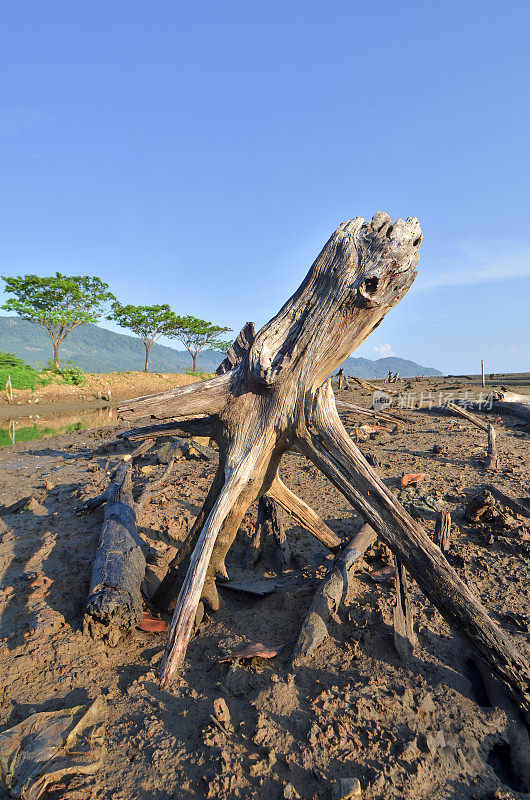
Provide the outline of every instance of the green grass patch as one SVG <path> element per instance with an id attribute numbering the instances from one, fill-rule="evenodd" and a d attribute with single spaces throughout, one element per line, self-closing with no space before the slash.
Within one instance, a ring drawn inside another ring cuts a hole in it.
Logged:
<path id="1" fill-rule="evenodd" d="M 210 378 L 212 377 L 212 373 L 204 372 L 200 372 L 186 371 L 185 375 L 186 374 L 195 377 L 201 380 L 205 380 Z"/>
<path id="2" fill-rule="evenodd" d="M 20 428 L 15 428 L 15 443 L 37 440 L 56 435 L 74 432 L 80 430 L 87 429 L 88 425 L 80 421 L 57 429 L 35 423 L 34 425 Z M 10 433 L 7 429 L 0 429 L 0 447 L 11 446 L 13 443 Z"/>
<path id="3" fill-rule="evenodd" d="M 34 390 L 39 386 L 46 385 L 52 381 L 53 377 L 49 375 L 43 375 L 36 370 L 29 366 L 25 365 L 21 366 L 9 367 L 0 366 L 0 390 L 5 390 L 8 379 L 10 376 L 13 389 L 27 389 Z"/>

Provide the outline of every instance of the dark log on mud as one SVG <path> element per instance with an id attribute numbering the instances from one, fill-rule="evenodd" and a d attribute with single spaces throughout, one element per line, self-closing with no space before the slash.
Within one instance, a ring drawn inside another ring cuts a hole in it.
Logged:
<path id="1" fill-rule="evenodd" d="M 498 457 L 496 443 L 496 437 L 495 430 L 492 424 L 490 423 L 487 428 L 488 434 L 488 447 L 485 465 L 486 469 L 493 470 L 497 469 L 498 465 Z"/>
<path id="2" fill-rule="evenodd" d="M 435 523 L 435 528 L 433 538 L 434 543 L 438 546 L 444 554 L 449 548 L 450 542 L 451 520 L 451 516 L 449 512 L 445 510 L 442 510 L 437 513 Z"/>
<path id="3" fill-rule="evenodd" d="M 306 656 L 311 654 L 328 635 L 328 622 L 335 615 L 347 592 L 350 572 L 355 563 L 359 561 L 376 538 L 376 534 L 370 526 L 365 524 L 360 530 L 348 543 L 338 556 L 316 592 L 308 612 L 302 624 L 300 632 L 292 654 L 292 666 L 296 667 Z"/>
<path id="4" fill-rule="evenodd" d="M 511 414 L 521 419 L 530 424 L 530 406 L 527 402 L 508 401 L 504 399 L 501 401 L 493 401 L 492 406 L 492 411 L 500 415 L 503 414 Z"/>
<path id="5" fill-rule="evenodd" d="M 212 433 L 219 446 L 220 458 L 212 495 L 203 511 L 205 518 L 186 563 L 187 573 L 180 589 L 161 669 L 161 685 L 166 685 L 184 658 L 200 597 L 216 598 L 215 575 L 223 571 L 225 558 L 248 506 L 270 489 L 283 454 L 293 448 L 305 454 L 342 493 L 385 542 L 450 624 L 461 630 L 478 653 L 485 658 L 527 711 L 530 707 L 530 670 L 505 633 L 496 625 L 418 523 L 406 511 L 366 461 L 341 423 L 327 378 L 351 354 L 405 294 L 413 282 L 422 235 L 417 219 L 393 220 L 379 211 L 369 223 L 358 217 L 339 226 L 317 258 L 300 287 L 271 321 L 257 333 L 250 347 L 234 369 L 214 379 L 124 404 L 118 409 L 127 415 L 148 414 L 163 419 L 211 415 Z"/>
<path id="6" fill-rule="evenodd" d="M 140 590 L 146 567 L 143 543 L 136 530 L 136 518 L 132 494 L 131 467 L 130 463 L 120 466 L 107 495 L 104 520 L 91 577 L 89 595 L 85 610 L 84 631 L 95 638 L 102 638 L 113 647 L 123 635 L 131 631 L 142 620 L 142 601 Z"/>

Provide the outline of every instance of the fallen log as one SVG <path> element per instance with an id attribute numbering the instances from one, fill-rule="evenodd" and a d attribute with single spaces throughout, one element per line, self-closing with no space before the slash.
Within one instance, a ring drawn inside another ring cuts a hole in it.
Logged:
<path id="1" fill-rule="evenodd" d="M 211 433 L 211 421 L 208 416 L 189 420 L 184 420 L 180 422 L 173 421 L 155 425 L 148 425 L 136 428 L 132 428 L 117 434 L 117 439 L 122 439 L 131 440 L 139 438 L 154 438 L 175 433 L 184 436 L 209 436 Z"/>
<path id="2" fill-rule="evenodd" d="M 315 594 L 308 612 L 302 624 L 300 632 L 292 654 L 291 663 L 293 667 L 298 666 L 306 656 L 310 655 L 328 635 L 328 622 L 337 613 L 338 609 L 346 594 L 348 588 L 349 574 L 352 568 L 363 556 L 365 552 L 375 540 L 376 534 L 370 526 L 365 524 L 352 538 L 337 557 Z"/>
<path id="3" fill-rule="evenodd" d="M 338 400 L 336 400 L 336 407 L 340 414 L 346 414 L 350 413 L 355 414 L 359 414 L 372 417 L 391 424 L 398 424 L 402 421 L 400 417 L 395 416 L 391 413 L 383 412 L 379 412 L 373 409 L 370 409 L 346 402 Z"/>
<path id="4" fill-rule="evenodd" d="M 276 476 L 268 490 L 267 495 L 276 502 L 294 519 L 305 529 L 313 535 L 327 547 L 332 550 L 340 546 L 341 540 L 305 502 L 298 497 Z"/>
<path id="5" fill-rule="evenodd" d="M 471 413 L 460 406 L 454 403 L 448 401 L 443 405 L 448 409 L 454 413 L 462 417 L 473 424 L 481 429 L 486 432 L 488 431 L 488 424 L 484 422 Z"/>
<path id="6" fill-rule="evenodd" d="M 219 446 L 219 462 L 214 489 L 201 513 L 204 517 L 190 556 L 181 562 L 186 571 L 175 608 L 159 679 L 164 687 L 184 658 L 197 608 L 202 597 L 216 598 L 215 575 L 226 571 L 224 561 L 248 506 L 268 491 L 276 475 L 283 454 L 292 447 L 305 454 L 342 493 L 385 542 L 448 622 L 464 633 L 470 643 L 511 690 L 526 711 L 530 710 L 530 672 L 524 658 L 516 651 L 506 634 L 496 625 L 418 523 L 413 520 L 359 452 L 341 422 L 327 378 L 350 355 L 406 292 L 414 280 L 422 234 L 417 219 L 392 221 L 387 215 L 378 212 L 368 224 L 359 217 L 339 226 L 321 252 L 297 292 L 286 302 L 278 314 L 257 333 L 236 367 L 214 379 L 121 405 L 118 409 L 129 417 L 142 412 L 161 419 L 211 416 L 212 433 Z"/>
<path id="7" fill-rule="evenodd" d="M 145 571 L 144 545 L 136 530 L 136 518 L 132 494 L 131 467 L 130 461 L 120 466 L 107 494 L 104 521 L 92 570 L 88 599 L 85 607 L 84 631 L 94 638 L 101 638 L 113 647 L 122 636 L 132 630 L 142 620 L 142 602 L 140 587 Z"/>
<path id="8" fill-rule="evenodd" d="M 517 394 L 510 392 L 500 392 L 499 399 L 495 399 L 492 404 L 492 411 L 499 414 L 508 413 L 514 415 L 530 424 L 530 396 Z"/>

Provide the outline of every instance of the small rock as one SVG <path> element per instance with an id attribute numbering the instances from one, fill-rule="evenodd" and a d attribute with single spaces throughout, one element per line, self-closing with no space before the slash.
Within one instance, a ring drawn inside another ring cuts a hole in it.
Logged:
<path id="1" fill-rule="evenodd" d="M 209 446 L 210 438 L 209 436 L 193 436 L 192 438 L 191 436 L 191 441 L 203 446 L 203 447 L 207 447 Z"/>
<path id="2" fill-rule="evenodd" d="M 221 724 L 230 725 L 230 715 L 228 707 L 226 701 L 222 697 L 215 700 L 213 705 L 214 707 L 214 716 Z"/>
<path id="3" fill-rule="evenodd" d="M 284 786 L 284 791 L 283 796 L 284 800 L 294 800 L 300 796 L 298 794 L 291 783 L 287 783 L 285 787 Z"/>
<path id="4" fill-rule="evenodd" d="M 48 491 L 50 491 L 54 489 L 55 485 L 52 481 L 48 480 L 46 480 L 45 483 L 45 489 Z"/>
<path id="5" fill-rule="evenodd" d="M 360 782 L 357 778 L 340 778 L 335 784 L 333 788 L 333 800 L 348 800 L 355 797 L 360 797 L 362 793 Z"/>
<path id="6" fill-rule="evenodd" d="M 432 449 L 432 451 L 434 454 L 438 454 L 442 453 L 443 449 L 443 448 L 441 445 L 437 444 L 435 444 Z"/>
<path id="7" fill-rule="evenodd" d="M 438 730 L 435 734 L 428 734 L 426 738 L 427 747 L 432 755 L 436 754 L 437 749 L 441 747 L 442 748 L 446 746 L 445 738 L 442 730 Z"/>

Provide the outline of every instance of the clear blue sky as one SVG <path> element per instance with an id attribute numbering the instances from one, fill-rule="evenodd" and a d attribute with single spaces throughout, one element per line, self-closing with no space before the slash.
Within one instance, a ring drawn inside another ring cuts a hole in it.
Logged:
<path id="1" fill-rule="evenodd" d="M 321 2 L 178 2 L 174 0 L 92 0 L 82 3 L 69 0 L 10 0 L 2 5 L 0 28 L 0 274 L 68 272 L 98 274 L 125 303 L 169 302 L 175 310 L 229 325 L 237 332 L 247 318 L 263 325 L 295 289 L 325 241 L 341 220 L 382 210 L 396 216 L 418 216 L 424 230 L 420 274 L 408 295 L 356 354 L 374 358 L 391 352 L 449 372 L 477 372 L 484 357 L 488 371 L 530 371 L 530 47 L 530 5 L 525 2 Z"/>

